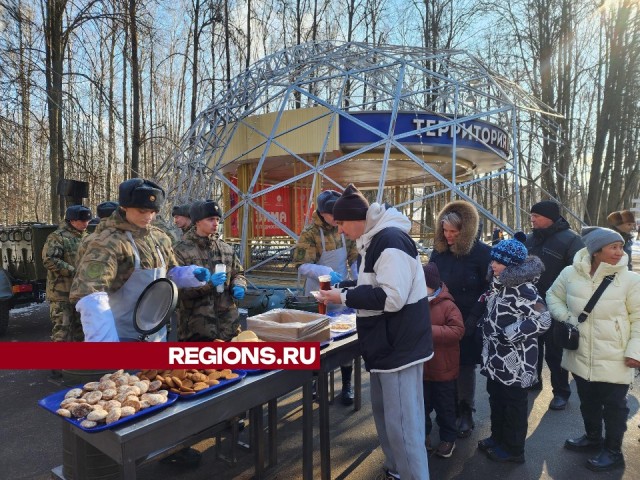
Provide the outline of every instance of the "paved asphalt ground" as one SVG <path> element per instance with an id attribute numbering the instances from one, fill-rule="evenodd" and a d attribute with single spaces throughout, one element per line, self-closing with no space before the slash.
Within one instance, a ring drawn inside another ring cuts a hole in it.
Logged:
<path id="1" fill-rule="evenodd" d="M 499 479 L 640 479 L 639 386 L 634 386 L 629 394 L 630 417 L 623 447 L 627 468 L 614 472 L 595 474 L 584 467 L 587 455 L 567 451 L 562 448 L 565 438 L 582 435 L 583 429 L 575 387 L 566 411 L 557 412 L 546 409 L 551 398 L 548 379 L 542 392 L 530 394 L 529 433 L 526 446 L 526 463 L 522 465 L 493 463 L 476 450 L 477 441 L 489 434 L 489 415 L 484 378 L 478 374 L 476 428 L 470 438 L 458 440 L 454 455 L 449 459 L 429 458 L 431 478 L 439 480 L 458 479 L 470 480 Z M 0 371 L 0 480 L 27 479 L 49 479 L 51 469 L 62 463 L 60 419 L 37 406 L 37 400 L 63 388 L 48 379 L 49 371 Z M 368 374 L 363 373 L 363 408 L 358 413 L 337 403 L 330 407 L 332 450 L 332 475 L 333 479 L 372 480 L 381 473 L 383 455 L 378 445 L 370 407 Z M 238 463 L 234 468 L 215 458 L 212 439 L 194 445 L 204 454 L 200 468 L 185 471 L 177 467 L 154 463 L 138 468 L 138 478 L 148 480 L 181 478 L 186 480 L 209 479 L 252 479 L 252 455 L 241 451 Z M 278 413 L 278 467 L 270 472 L 270 478 L 292 480 L 301 478 L 301 392 L 297 391 L 280 399 Z M 12 312 L 9 331 L 2 341 L 47 341 L 50 330 L 47 305 L 34 305 Z M 314 478 L 320 477 L 317 427 L 314 431 Z M 246 430 L 241 435 L 241 440 L 248 441 Z M 223 440 L 222 450 L 230 446 Z M 316 407 L 314 423 L 318 424 Z"/>

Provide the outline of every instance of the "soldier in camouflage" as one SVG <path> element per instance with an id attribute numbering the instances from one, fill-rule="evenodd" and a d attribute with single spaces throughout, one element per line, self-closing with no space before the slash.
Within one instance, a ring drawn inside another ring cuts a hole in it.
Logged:
<path id="1" fill-rule="evenodd" d="M 179 205 L 175 205 L 172 210 L 172 215 L 175 226 L 179 228 L 183 234 L 187 232 L 190 228 L 192 224 L 190 216 L 190 210 L 191 204 L 189 203 Z"/>
<path id="2" fill-rule="evenodd" d="M 185 233 L 183 239 L 175 247 L 175 254 L 179 263 L 185 265 L 192 264 L 205 265 L 211 272 L 211 284 L 198 288 L 181 289 L 178 334 L 179 341 L 211 341 L 217 339 L 227 341 L 239 333 L 239 322 L 236 301 L 244 298 L 247 283 L 243 273 L 243 269 L 232 247 L 215 236 L 222 216 L 221 210 L 217 203 L 211 200 L 193 202 L 190 211 L 190 216 L 194 226 Z M 226 266 L 225 272 L 214 273 L 216 264 L 222 264 Z M 220 293 L 216 287 L 221 288 Z"/>
<path id="3" fill-rule="evenodd" d="M 355 278 L 357 274 L 356 262 L 358 255 L 355 241 L 345 239 L 343 235 L 338 234 L 338 229 L 333 219 L 332 210 L 336 200 L 341 196 L 339 192 L 331 190 L 325 190 L 317 198 L 317 208 L 312 216 L 313 224 L 306 227 L 299 236 L 293 256 L 299 275 L 305 279 L 305 296 L 311 291 L 320 289 L 317 277 L 321 275 L 332 275 L 332 285 L 347 277 L 349 273 Z M 332 258 L 339 255 L 339 258 Z"/>
<path id="4" fill-rule="evenodd" d="M 75 270 L 77 253 L 81 240 L 86 234 L 86 230 L 92 215 L 89 208 L 79 205 L 67 207 L 64 223 L 48 236 L 42 252 L 44 266 L 47 270 L 47 280 L 46 295 L 50 305 L 50 317 L 52 324 L 52 333 L 51 338 L 53 342 L 68 341 L 83 341 L 84 337 L 79 317 L 69 299 L 69 294 Z"/>
<path id="5" fill-rule="evenodd" d="M 349 273 L 353 280 L 357 279 L 357 262 L 358 254 L 355 242 L 347 239 L 338 233 L 337 225 L 333 218 L 333 206 L 341 194 L 333 190 L 325 190 L 317 198 L 317 210 L 312 214 L 313 224 L 305 228 L 298 239 L 294 253 L 293 258 L 298 270 L 298 275 L 305 278 L 305 295 L 309 295 L 310 291 L 319 290 L 318 275 L 331 275 L 331 285 L 347 279 Z M 353 404 L 354 395 L 351 383 L 352 369 L 352 363 L 341 365 L 342 383 L 341 401 L 343 405 L 348 406 Z"/>
<path id="6" fill-rule="evenodd" d="M 170 223 L 169 221 L 165 220 L 163 216 L 158 213 L 151 224 L 164 232 L 171 240 L 174 247 L 180 240 L 182 235 L 180 230 Z"/>
<path id="7" fill-rule="evenodd" d="M 76 263 L 79 263 L 90 241 L 104 228 L 104 224 L 103 220 L 111 216 L 111 215 L 119 206 L 117 202 L 111 201 L 106 201 L 97 205 L 97 220 L 94 224 L 96 225 L 94 231 L 85 236 L 80 243 L 78 250 Z M 95 218 L 88 223 L 91 225 Z"/>
<path id="8" fill-rule="evenodd" d="M 202 286 L 209 279 L 208 270 L 197 266 L 179 267 L 174 256 L 170 238 L 159 229 L 151 225 L 165 198 L 164 190 L 156 184 L 148 180 L 137 178 L 123 182 L 119 187 L 119 209 L 99 224 L 103 226 L 88 245 L 84 254 L 77 267 L 76 274 L 71 287 L 70 300 L 77 303 L 77 310 L 80 314 L 86 341 L 135 341 L 139 336 L 133 325 L 133 312 L 137 300 L 144 289 L 155 279 L 167 276 L 180 287 Z M 149 339 L 153 341 L 164 341 L 166 332 L 164 328 Z"/>

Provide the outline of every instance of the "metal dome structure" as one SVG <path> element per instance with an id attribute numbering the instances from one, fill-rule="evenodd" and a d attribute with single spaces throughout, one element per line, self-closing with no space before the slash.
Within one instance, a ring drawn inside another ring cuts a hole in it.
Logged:
<path id="1" fill-rule="evenodd" d="M 475 57 L 461 50 L 435 51 L 417 47 L 371 45 L 362 43 L 318 42 L 291 47 L 263 58 L 241 74 L 199 116 L 184 137 L 175 156 L 166 161 L 156 176 L 168 187 L 168 199 L 175 204 L 208 197 L 219 200 L 225 211 L 225 237 L 238 238 L 240 256 L 249 270 L 279 257 L 281 250 L 256 262 L 247 262 L 251 241 L 272 235 L 290 239 L 287 252 L 308 220 L 317 194 L 327 188 L 341 190 L 353 182 L 378 202 L 386 201 L 400 208 L 415 206 L 436 195 L 462 198 L 474 202 L 481 214 L 510 231 L 489 209 L 473 200 L 470 190 L 491 178 L 508 175 L 513 185 L 516 223 L 520 227 L 518 141 L 530 135 L 522 126 L 547 122 L 546 132 L 553 131 L 556 113 L 513 83 L 491 72 Z M 411 184 L 415 195 L 400 202 L 396 191 Z M 279 202 L 285 205 L 280 213 L 272 207 Z"/>

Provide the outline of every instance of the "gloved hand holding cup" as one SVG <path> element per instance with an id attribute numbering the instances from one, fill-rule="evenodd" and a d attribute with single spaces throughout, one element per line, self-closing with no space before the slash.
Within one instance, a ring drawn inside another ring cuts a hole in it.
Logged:
<path id="1" fill-rule="evenodd" d="M 226 273 L 226 265 L 221 263 L 215 265 L 215 273 L 211 277 L 211 282 L 216 288 L 216 292 L 220 293 L 224 292 L 224 288 L 225 288 L 224 284 L 227 278 Z"/>

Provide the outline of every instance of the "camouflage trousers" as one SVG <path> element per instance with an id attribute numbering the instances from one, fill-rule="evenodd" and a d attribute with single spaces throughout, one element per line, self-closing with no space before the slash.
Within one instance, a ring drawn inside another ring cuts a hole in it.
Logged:
<path id="1" fill-rule="evenodd" d="M 240 332 L 238 313 L 237 308 L 232 308 L 224 312 L 219 312 L 215 318 L 207 317 L 200 315 L 190 315 L 188 310 L 180 310 L 178 320 L 178 340 L 194 342 L 203 341 L 210 341 L 218 339 L 228 341 Z"/>
<path id="2" fill-rule="evenodd" d="M 85 340 L 79 313 L 75 311 L 75 305 L 68 302 L 59 302 L 50 302 L 50 317 L 52 324 L 52 331 L 51 340 L 55 342 L 69 341 L 81 342 Z"/>

